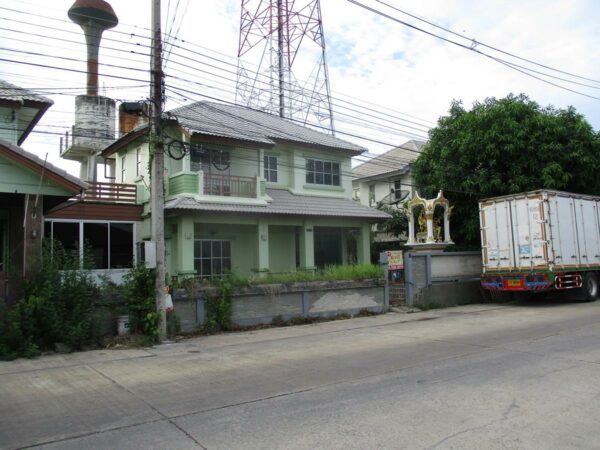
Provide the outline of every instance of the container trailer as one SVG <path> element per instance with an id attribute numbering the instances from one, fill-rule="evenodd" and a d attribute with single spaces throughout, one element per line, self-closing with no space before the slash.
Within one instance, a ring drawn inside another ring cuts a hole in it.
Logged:
<path id="1" fill-rule="evenodd" d="M 537 292 L 576 289 L 582 298 L 591 302 L 599 297 L 600 261 L 600 197 L 549 190 L 537 190 L 529 192 L 484 199 L 479 201 L 483 270 L 480 283 L 484 289 L 514 292 Z"/>

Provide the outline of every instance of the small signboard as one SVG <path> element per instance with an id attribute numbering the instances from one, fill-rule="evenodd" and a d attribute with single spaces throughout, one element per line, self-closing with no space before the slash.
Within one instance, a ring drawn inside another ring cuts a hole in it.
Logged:
<path id="1" fill-rule="evenodd" d="M 404 269 L 403 258 L 403 251 L 386 251 L 387 256 L 388 268 L 389 271 L 400 270 Z"/>

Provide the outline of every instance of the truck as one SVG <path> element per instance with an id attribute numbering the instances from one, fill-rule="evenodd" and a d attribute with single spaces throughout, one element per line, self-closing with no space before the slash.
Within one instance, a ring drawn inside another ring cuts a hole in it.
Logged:
<path id="1" fill-rule="evenodd" d="M 482 248 L 482 265 L 481 286 L 488 290 L 512 292 L 518 295 L 556 291 L 569 291 L 580 300 L 593 301 L 599 297 L 600 259 L 600 197 L 545 189 L 479 200 L 479 212 Z"/>

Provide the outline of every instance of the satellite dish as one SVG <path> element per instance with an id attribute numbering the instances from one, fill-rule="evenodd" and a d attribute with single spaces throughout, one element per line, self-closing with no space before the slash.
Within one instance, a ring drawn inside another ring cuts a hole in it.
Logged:
<path id="1" fill-rule="evenodd" d="M 388 194 L 378 201 L 379 204 L 386 205 L 396 205 L 407 197 L 411 192 L 407 190 L 399 190 L 391 189 L 389 194 Z"/>

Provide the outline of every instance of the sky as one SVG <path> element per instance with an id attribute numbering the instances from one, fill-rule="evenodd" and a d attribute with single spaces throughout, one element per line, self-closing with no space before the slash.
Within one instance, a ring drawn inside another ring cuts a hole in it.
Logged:
<path id="1" fill-rule="evenodd" d="M 446 114 L 453 100 L 460 100 L 466 108 L 486 98 L 523 93 L 541 105 L 562 108 L 572 106 L 588 120 L 597 132 L 600 128 L 600 27 L 600 9 L 593 0 L 448 0 L 444 1 L 426 0 L 320 0 L 326 46 L 326 52 L 337 136 L 366 147 L 370 154 L 357 159 L 356 164 L 413 138 L 424 139 L 440 117 Z M 73 125 L 75 96 L 85 92 L 85 51 L 83 34 L 79 26 L 69 21 L 67 14 L 72 0 L 3 0 L 0 11 L 0 78 L 52 98 L 54 104 L 24 144 L 25 149 L 77 175 L 78 163 L 60 159 L 60 137 Z M 239 35 L 241 0 L 162 0 L 163 31 L 177 37 L 166 41 L 167 110 L 199 100 L 235 101 L 235 76 Z M 111 0 L 111 4 L 119 19 L 119 26 L 104 33 L 100 54 L 100 92 L 119 101 L 141 101 L 149 96 L 149 56 L 150 0 Z M 514 58 L 491 47 L 561 71 L 555 71 Z M 438 25 L 466 38 L 436 28 L 401 11 Z M 433 33 L 462 45 L 458 46 L 426 33 Z M 534 78 L 541 78 L 571 90 L 562 89 Z M 512 69 L 491 58 L 502 58 Z M 307 44 L 306 55 L 315 53 Z"/>

